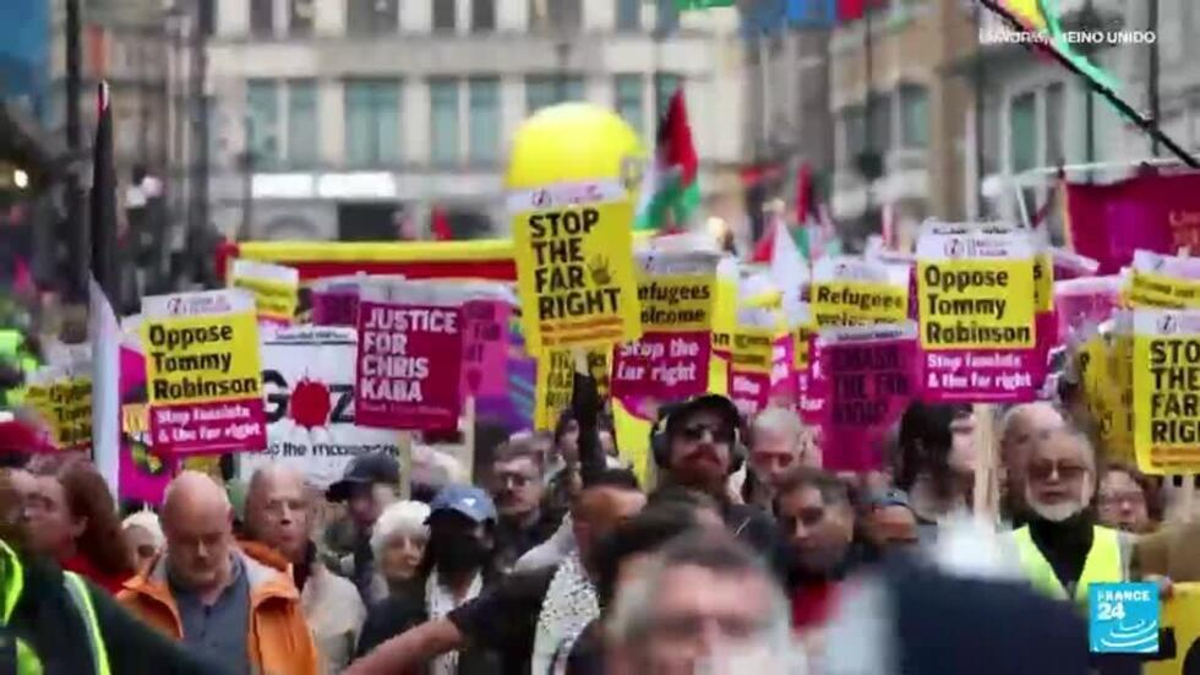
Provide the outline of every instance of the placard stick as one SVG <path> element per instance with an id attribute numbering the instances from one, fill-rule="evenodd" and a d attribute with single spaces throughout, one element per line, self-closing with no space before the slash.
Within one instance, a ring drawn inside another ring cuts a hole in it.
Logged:
<path id="1" fill-rule="evenodd" d="M 992 405 L 984 404 L 977 404 L 974 409 L 975 421 L 974 443 L 977 457 L 977 464 L 974 477 L 973 510 L 977 518 L 994 523 L 998 517 L 998 493 L 994 425 L 994 409 Z"/>
<path id="2" fill-rule="evenodd" d="M 401 468 L 400 500 L 405 501 L 411 499 L 412 489 L 413 463 L 412 440 L 412 433 L 407 431 L 399 431 L 397 435 L 397 443 L 399 454 L 398 460 Z"/>
<path id="3" fill-rule="evenodd" d="M 464 407 L 464 420 L 465 428 L 462 432 L 463 445 L 462 458 L 469 476 L 471 484 L 475 484 L 475 449 L 476 405 L 475 396 L 467 396 Z"/>
<path id="4" fill-rule="evenodd" d="M 1181 476 L 1182 504 L 1182 522 L 1189 523 L 1194 520 L 1193 512 L 1195 501 L 1195 475 L 1186 473 Z"/>

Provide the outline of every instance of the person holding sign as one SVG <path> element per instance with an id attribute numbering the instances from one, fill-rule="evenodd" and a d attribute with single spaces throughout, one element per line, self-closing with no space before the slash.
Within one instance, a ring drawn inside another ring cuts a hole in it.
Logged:
<path id="1" fill-rule="evenodd" d="M 708 394 L 664 407 L 652 432 L 651 445 L 654 460 L 661 473 L 661 486 L 678 486 L 704 493 L 717 501 L 727 527 L 752 548 L 768 559 L 780 564 L 778 536 L 775 525 L 767 514 L 755 507 L 732 503 L 726 489 L 727 477 L 739 469 L 744 461 L 745 449 L 741 443 L 742 420 L 737 407 L 729 398 L 714 394 Z"/>

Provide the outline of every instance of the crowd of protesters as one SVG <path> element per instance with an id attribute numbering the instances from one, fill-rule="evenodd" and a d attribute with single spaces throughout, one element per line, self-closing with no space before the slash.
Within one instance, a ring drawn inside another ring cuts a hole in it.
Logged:
<path id="1" fill-rule="evenodd" d="M 1200 549 L 1186 510 L 1185 487 L 1157 484 L 1127 465 L 1106 462 L 1074 422 L 1048 402 L 1012 407 L 996 423 L 1000 528 L 983 527 L 974 518 L 979 423 L 969 407 L 912 404 L 898 426 L 882 472 L 844 476 L 822 470 L 822 440 L 791 410 L 774 407 L 747 421 L 727 398 L 713 394 L 662 406 L 650 440 L 654 486 L 645 485 L 613 455 L 602 425 L 604 405 L 590 376 L 577 375 L 572 405 L 553 434 L 517 434 L 488 452 L 488 466 L 476 485 L 453 479 L 412 489 L 413 499 L 401 500 L 404 476 L 396 459 L 379 453 L 353 459 L 342 479 L 320 492 L 294 469 L 269 465 L 242 486 L 189 470 L 172 481 L 160 508 L 135 510 L 124 519 L 104 479 L 85 459 L 11 454 L 0 485 L 4 543 L 26 564 L 29 583 L 64 569 L 89 580 L 113 672 L 540 674 L 741 673 L 1136 673 L 1142 661 L 1089 654 L 1084 621 L 1089 584 L 1147 578 L 1169 593 L 1174 582 L 1200 580 Z M 46 673 L 76 662 L 53 650 L 65 637 L 44 636 L 50 610 L 25 595 L 7 621 L 34 649 L 48 649 Z"/>

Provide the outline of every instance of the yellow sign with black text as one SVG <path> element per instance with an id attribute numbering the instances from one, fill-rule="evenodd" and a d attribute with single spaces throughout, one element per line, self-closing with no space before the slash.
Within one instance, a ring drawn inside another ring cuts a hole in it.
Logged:
<path id="1" fill-rule="evenodd" d="M 588 183 L 568 184 L 514 193 L 509 196 L 509 210 L 515 214 L 512 227 L 518 278 L 518 294 L 524 310 L 522 316 L 529 352 L 538 353 L 545 349 L 607 345 L 633 340 L 642 335 L 633 260 L 631 226 L 634 207 L 622 185 L 611 180 Z"/>
<path id="2" fill-rule="evenodd" d="M 1176 310 L 1136 309 L 1134 315 L 1133 379 L 1135 442 L 1138 466 L 1143 472 L 1153 474 L 1180 473 L 1200 473 L 1200 310 Z"/>

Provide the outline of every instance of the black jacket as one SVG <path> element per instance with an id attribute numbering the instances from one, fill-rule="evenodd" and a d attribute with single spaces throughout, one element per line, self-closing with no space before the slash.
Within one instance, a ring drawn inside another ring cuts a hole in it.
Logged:
<path id="1" fill-rule="evenodd" d="M 96 672 L 88 646 L 87 628 L 66 587 L 61 569 L 51 563 L 40 561 L 23 561 L 24 587 L 7 628 L 27 643 L 41 659 L 45 675 L 76 675 Z M 184 650 L 181 645 L 141 622 L 123 608 L 105 591 L 89 583 L 88 587 L 107 653 L 111 672 L 115 675 L 202 675 L 225 673 L 224 669 Z"/>

